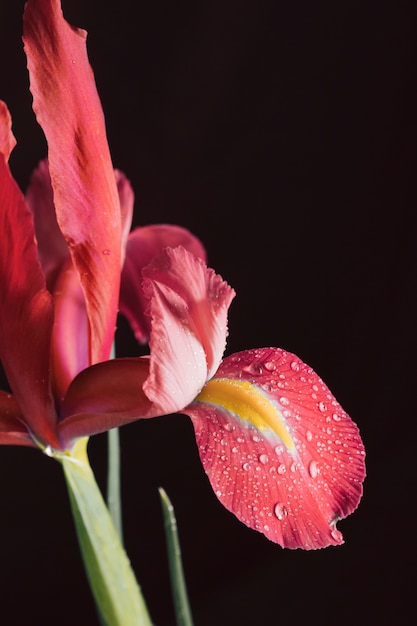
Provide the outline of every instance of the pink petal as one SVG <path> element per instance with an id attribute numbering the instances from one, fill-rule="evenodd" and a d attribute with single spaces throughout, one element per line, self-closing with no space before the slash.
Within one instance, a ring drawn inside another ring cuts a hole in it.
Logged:
<path id="1" fill-rule="evenodd" d="M 91 333 L 90 357 L 92 362 L 108 358 L 113 340 L 118 303 L 121 256 L 121 229 L 120 206 L 115 179 L 107 142 L 103 115 L 92 72 L 86 54 L 86 32 L 72 28 L 63 18 L 59 0 L 28 0 L 24 16 L 24 42 L 27 56 L 34 110 L 47 138 L 49 151 L 49 164 L 58 224 L 69 246 L 74 264 L 79 274 L 86 301 Z"/>
<path id="2" fill-rule="evenodd" d="M 194 403 L 184 411 L 192 418 L 201 459 L 215 492 L 222 504 L 248 526 L 265 534 L 268 538 L 284 547 L 314 549 L 343 543 L 342 534 L 336 528 L 336 522 L 354 511 L 362 495 L 362 483 L 365 475 L 364 450 L 357 428 L 316 373 L 297 357 L 280 349 L 269 348 L 242 352 L 225 359 L 214 379 L 212 402 L 216 400 L 216 381 L 227 379 L 227 385 L 240 385 L 242 381 L 248 381 L 253 385 L 252 392 L 264 407 L 272 408 L 288 435 L 277 436 L 278 427 L 264 424 L 256 428 L 250 420 L 244 420 L 248 409 L 245 401 L 232 412 L 215 403 L 203 402 L 211 383 L 203 391 L 201 401 Z"/>
<path id="3" fill-rule="evenodd" d="M 58 401 L 62 399 L 70 383 L 75 376 L 89 365 L 88 334 L 88 324 L 85 301 L 79 281 L 78 275 L 69 257 L 56 282 L 54 294 L 55 316 L 55 321 L 53 330 L 51 352 L 51 365 L 54 387 L 54 394 Z"/>
<path id="4" fill-rule="evenodd" d="M 129 180 L 126 177 L 119 169 L 114 171 L 120 203 L 121 215 L 122 231 L 121 235 L 122 239 L 122 265 L 124 262 L 127 243 L 132 222 L 134 206 L 134 193 Z"/>
<path id="5" fill-rule="evenodd" d="M 0 252 L 0 358 L 10 385 L 27 424 L 36 437 L 47 445 L 59 447 L 55 434 L 56 413 L 50 388 L 49 373 L 50 344 L 53 319 L 53 309 L 51 295 L 45 290 L 45 281 L 38 261 L 32 216 L 26 205 L 23 197 L 11 175 L 3 156 L 0 155 L 0 230 L 2 237 Z"/>
<path id="6" fill-rule="evenodd" d="M 159 414 L 157 409 L 144 394 L 142 387 L 149 373 L 149 359 L 145 357 L 137 358 L 115 359 L 92 366 L 80 373 L 71 384 L 62 404 L 61 413 L 63 419 L 59 426 L 61 438 L 68 447 L 76 437 L 96 434 L 140 418 L 153 417 Z"/>
<path id="7" fill-rule="evenodd" d="M 181 245 L 195 256 L 205 260 L 206 256 L 205 251 L 200 241 L 186 229 L 174 225 L 160 224 L 137 228 L 129 236 L 126 257 L 122 273 L 120 303 L 120 310 L 128 320 L 137 340 L 142 344 L 149 342 L 150 330 L 150 320 L 145 314 L 147 302 L 142 289 L 142 270 L 147 265 L 167 247 L 173 248 Z"/>
<path id="8" fill-rule="evenodd" d="M 56 219 L 55 208 L 53 200 L 53 194 L 49 172 L 47 159 L 43 159 L 32 175 L 30 184 L 26 194 L 26 201 L 34 217 L 35 231 L 38 244 L 38 252 L 43 271 L 46 277 L 48 288 L 52 291 L 56 277 L 63 264 L 70 256 L 68 246 L 61 232 Z"/>
<path id="9" fill-rule="evenodd" d="M 193 254 L 180 246 L 174 249 L 168 248 L 157 258 L 143 270 L 143 290 L 150 303 L 149 312 L 152 321 L 151 326 L 150 349 L 151 353 L 150 374 L 144 385 L 144 390 L 149 399 L 161 408 L 161 413 L 173 413 L 188 405 L 196 396 L 206 381 L 218 367 L 225 347 L 227 331 L 227 316 L 228 308 L 234 295 L 233 289 Z"/>
<path id="10" fill-rule="evenodd" d="M 16 141 L 11 129 L 12 124 L 11 121 L 11 117 L 7 107 L 5 103 L 0 100 L 0 151 L 4 156 L 6 161 L 8 161 L 11 152 L 16 144 Z"/>
<path id="11" fill-rule="evenodd" d="M 14 397 L 8 393 L 0 391 L 0 444 L 34 446 L 36 446 L 24 424 L 24 421 L 17 403 Z"/>

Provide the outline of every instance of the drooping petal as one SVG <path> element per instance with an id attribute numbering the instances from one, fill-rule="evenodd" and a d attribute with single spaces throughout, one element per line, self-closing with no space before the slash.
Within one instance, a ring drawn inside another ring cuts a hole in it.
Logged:
<path id="1" fill-rule="evenodd" d="M 92 366 L 80 373 L 72 382 L 62 404 L 61 411 L 62 421 L 59 426 L 60 436 L 63 442 L 70 447 L 75 438 L 99 433 L 140 418 L 153 417 L 161 414 L 145 395 L 143 391 L 143 385 L 149 374 L 149 357 L 115 359 Z"/>
<path id="2" fill-rule="evenodd" d="M 62 234 L 57 222 L 47 159 L 43 159 L 32 174 L 30 184 L 26 193 L 26 201 L 34 217 L 35 231 L 38 244 L 38 251 L 39 257 L 49 290 L 52 291 L 55 280 L 64 263 L 70 256 L 68 246 Z"/>
<path id="3" fill-rule="evenodd" d="M 244 351 L 225 359 L 213 380 L 209 382 L 195 402 L 184 411 L 192 418 L 201 459 L 215 492 L 222 504 L 248 526 L 263 533 L 282 547 L 312 549 L 343 543 L 342 534 L 336 528 L 336 521 L 355 511 L 362 494 L 362 483 L 365 475 L 364 448 L 357 428 L 315 372 L 294 355 L 277 348 Z"/>
<path id="4" fill-rule="evenodd" d="M 129 234 L 126 257 L 122 273 L 120 300 L 120 310 L 128 320 L 138 342 L 143 344 L 149 342 L 150 330 L 150 319 L 145 314 L 147 302 L 142 289 L 142 270 L 147 265 L 167 247 L 173 248 L 181 245 L 197 257 L 206 260 L 206 254 L 203 246 L 199 240 L 187 230 L 175 225 L 159 224 L 137 228 Z"/>
<path id="5" fill-rule="evenodd" d="M 118 303 L 121 256 L 121 222 L 119 198 L 107 142 L 103 114 L 86 51 L 86 31 L 74 29 L 64 20 L 59 0 L 28 0 L 24 16 L 24 41 L 28 64 L 34 111 L 47 139 L 49 164 L 58 224 L 67 242 L 84 291 L 90 327 L 90 353 L 92 363 L 108 358 L 113 340 Z"/>
<path id="6" fill-rule="evenodd" d="M 36 446 L 24 424 L 24 420 L 19 407 L 14 397 L 8 393 L 0 391 L 0 444 L 17 445 Z"/>
<path id="7" fill-rule="evenodd" d="M 11 117 L 6 104 L 0 100 L 0 151 L 4 156 L 6 161 L 8 161 L 11 152 L 16 144 L 16 140 L 12 132 L 11 127 L 12 126 Z"/>
<path id="8" fill-rule="evenodd" d="M 39 264 L 34 236 L 33 219 L 2 155 L 0 155 L 0 230 L 2 238 L 0 249 L 0 358 L 10 385 L 27 424 L 35 436 L 47 445 L 59 447 L 55 434 L 56 413 L 50 388 L 49 371 L 50 344 L 53 319 L 53 310 L 52 299 L 45 287 L 45 280 Z"/>
<path id="9" fill-rule="evenodd" d="M 225 347 L 227 331 L 227 312 L 234 295 L 233 289 L 212 270 L 207 268 L 204 262 L 180 246 L 174 249 L 168 248 L 143 270 L 143 287 L 145 295 L 149 301 L 149 313 L 151 320 L 150 350 L 151 355 L 149 376 L 144 385 L 144 390 L 149 399 L 165 413 L 172 413 L 189 404 L 196 396 L 218 366 Z"/>
<path id="10" fill-rule="evenodd" d="M 53 330 L 51 350 L 51 363 L 54 394 L 58 402 L 62 399 L 70 383 L 75 376 L 89 365 L 88 321 L 84 296 L 79 282 L 77 273 L 70 258 L 69 258 L 59 274 L 54 290 L 55 320 Z"/>

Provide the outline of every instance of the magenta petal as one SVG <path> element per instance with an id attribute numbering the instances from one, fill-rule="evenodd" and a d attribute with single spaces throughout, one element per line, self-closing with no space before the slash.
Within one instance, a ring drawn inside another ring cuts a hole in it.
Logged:
<path id="1" fill-rule="evenodd" d="M 58 224 L 67 242 L 84 291 L 89 319 L 91 343 L 90 350 L 92 363 L 108 358 L 113 340 L 118 303 L 121 255 L 121 228 L 120 207 L 114 173 L 107 143 L 103 113 L 86 51 L 86 31 L 72 28 L 63 18 L 59 0 L 28 0 L 24 16 L 24 42 L 27 56 L 34 110 L 48 141 L 48 158 Z"/>
<path id="2" fill-rule="evenodd" d="M 144 314 L 148 303 L 142 291 L 142 270 L 147 265 L 167 247 L 173 248 L 181 245 L 195 256 L 205 260 L 206 256 L 204 248 L 200 241 L 186 229 L 175 225 L 159 224 L 136 228 L 128 237 L 126 257 L 122 273 L 120 301 L 120 310 L 128 320 L 137 340 L 141 343 L 148 343 L 150 334 L 150 318 Z"/>
<path id="3" fill-rule="evenodd" d="M 36 446 L 24 424 L 24 420 L 17 403 L 14 397 L 8 393 L 0 391 L 0 444 Z"/>
<path id="4" fill-rule="evenodd" d="M 46 291 L 44 278 L 39 264 L 34 236 L 33 219 L 2 155 L 0 155 L 0 231 L 3 235 L 0 250 L 0 358 L 10 385 L 27 424 L 36 437 L 46 444 L 60 447 L 55 437 L 55 428 L 56 416 L 50 387 L 49 374 L 50 344 L 53 321 L 53 309 L 51 295 Z"/>
<path id="5" fill-rule="evenodd" d="M 121 249 L 122 247 L 122 263 L 123 265 L 126 253 L 126 248 L 132 222 L 134 206 L 134 193 L 129 180 L 126 177 L 121 171 L 116 169 L 114 172 L 116 181 L 120 204 L 122 230 L 121 234 L 122 242 Z"/>
<path id="6" fill-rule="evenodd" d="M 53 199 L 53 194 L 49 172 L 47 159 L 43 159 L 32 175 L 30 184 L 26 194 L 26 201 L 33 214 L 37 241 L 39 257 L 49 290 L 53 290 L 53 285 L 57 275 L 63 264 L 70 256 L 68 246 L 58 226 Z"/>
<path id="7" fill-rule="evenodd" d="M 290 440 L 285 443 L 272 428 L 255 426 L 251 421 L 246 421 L 237 414 L 215 404 L 196 402 L 184 411 L 192 418 L 201 459 L 216 494 L 221 502 L 243 522 L 284 547 L 314 549 L 342 543 L 342 534 L 336 528 L 336 522 L 354 511 L 362 495 L 362 483 L 365 475 L 364 450 L 357 427 L 343 410 L 320 378 L 311 369 L 295 356 L 282 350 L 272 348 L 242 352 L 225 359 L 214 380 L 225 379 L 250 382 L 254 391 L 264 402 L 273 406 L 289 433 Z"/>
<path id="8" fill-rule="evenodd" d="M 75 376 L 89 365 L 88 332 L 88 323 L 84 296 L 78 278 L 78 274 L 69 258 L 57 279 L 54 292 L 55 320 L 52 337 L 51 358 L 51 363 L 55 396 L 58 400 L 62 399 L 70 383 Z"/>
<path id="9" fill-rule="evenodd" d="M 11 152 L 16 144 L 15 138 L 11 130 L 11 117 L 7 107 L 5 103 L 0 100 L 0 151 L 4 156 L 6 161 L 8 161 Z"/>
<path id="10" fill-rule="evenodd" d="M 142 387 L 149 373 L 149 359 L 145 357 L 137 358 L 115 359 L 92 366 L 80 373 L 71 384 L 62 404 L 61 413 L 64 419 L 59 425 L 60 435 L 63 441 L 68 445 L 77 437 L 95 434 L 140 418 L 154 417 L 162 414 L 157 406 L 152 404 L 143 392 Z"/>
<path id="11" fill-rule="evenodd" d="M 227 328 L 227 311 L 234 294 L 234 290 L 199 259 L 180 246 L 174 249 L 167 248 L 162 254 L 143 270 L 144 281 L 143 286 L 150 303 L 149 313 L 152 320 L 150 344 L 151 357 L 149 377 L 144 385 L 144 390 L 149 399 L 161 408 L 161 412 L 172 413 L 180 410 L 193 400 L 211 375 L 217 368 L 225 347 Z"/>

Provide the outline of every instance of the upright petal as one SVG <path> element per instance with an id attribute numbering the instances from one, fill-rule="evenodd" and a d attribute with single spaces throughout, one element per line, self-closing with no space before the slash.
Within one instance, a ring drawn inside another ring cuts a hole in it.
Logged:
<path id="1" fill-rule="evenodd" d="M 0 154 L 0 230 L 2 239 L 0 249 L 0 358 L 9 382 L 26 423 L 35 436 L 47 445 L 59 447 L 55 434 L 55 425 L 56 417 L 50 388 L 49 371 L 50 344 L 53 319 L 53 310 L 52 299 L 45 287 L 45 281 L 38 261 L 32 216 L 21 193 L 11 175 L 3 156 Z"/>
<path id="2" fill-rule="evenodd" d="M 151 350 L 150 375 L 144 385 L 144 392 L 152 402 L 164 408 L 166 413 L 176 412 L 191 402 L 219 365 L 225 347 L 227 332 L 227 313 L 235 291 L 212 270 L 207 268 L 203 261 L 180 246 L 174 249 L 166 248 L 162 254 L 143 270 L 144 281 L 143 286 L 145 295 L 149 301 L 149 313 L 151 321 L 150 352 Z"/>
<path id="3" fill-rule="evenodd" d="M 238 353 L 224 360 L 213 380 L 209 382 L 195 402 L 184 411 L 192 418 L 201 459 L 216 494 L 221 502 L 243 522 L 284 547 L 314 549 L 342 543 L 342 534 L 336 527 L 336 522 L 350 514 L 357 506 L 362 494 L 362 483 L 365 475 L 364 450 L 357 427 L 343 410 L 320 378 L 297 357 L 282 350 L 271 348 Z"/>
<path id="4" fill-rule="evenodd" d="M 118 301 L 121 257 L 121 223 L 119 198 L 107 142 L 103 115 L 86 49 L 86 31 L 74 29 L 64 20 L 59 0 L 28 0 L 24 16 L 24 42 L 27 56 L 34 110 L 47 138 L 49 165 L 58 224 L 67 242 L 84 291 L 90 327 L 90 359 L 94 362 L 108 358 L 113 340 Z"/>
<path id="5" fill-rule="evenodd" d="M 16 141 L 11 129 L 11 117 L 7 107 L 5 103 L 0 100 L 0 151 L 4 156 L 6 161 L 8 161 L 11 152 L 16 144 Z"/>
<path id="6" fill-rule="evenodd" d="M 180 226 L 164 224 L 159 224 L 136 228 L 128 237 L 126 257 L 122 273 L 120 300 L 120 311 L 128 320 L 138 342 L 143 344 L 149 342 L 150 330 L 150 319 L 145 313 L 147 302 L 142 287 L 142 270 L 147 265 L 167 247 L 175 248 L 180 245 L 199 258 L 206 261 L 206 254 L 204 248 L 199 239 Z"/>
<path id="7" fill-rule="evenodd" d="M 39 257 L 49 290 L 52 291 L 55 280 L 64 263 L 70 256 L 68 246 L 57 223 L 53 198 L 53 193 L 47 159 L 43 159 L 33 173 L 26 195 L 26 201 L 34 217 L 35 230 L 38 246 Z"/>

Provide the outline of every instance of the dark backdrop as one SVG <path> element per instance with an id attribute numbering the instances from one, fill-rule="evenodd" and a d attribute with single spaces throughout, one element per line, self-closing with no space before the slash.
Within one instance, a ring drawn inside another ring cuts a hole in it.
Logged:
<path id="1" fill-rule="evenodd" d="M 360 427 L 367 450 L 368 477 L 360 510 L 339 525 L 347 542 L 342 546 L 312 553 L 284 551 L 240 523 L 218 503 L 201 468 L 189 418 L 176 415 L 124 427 L 121 432 L 126 546 L 157 626 L 174 624 L 157 487 L 163 485 L 175 505 L 196 626 L 251 626 L 259 624 L 345 625 L 354 623 L 411 624 L 415 616 L 412 579 L 415 560 L 415 335 L 417 104 L 415 95 L 417 24 L 415 2 L 367 3 L 351 0 L 307 2 L 204 0 L 199 2 L 64 0 L 66 19 L 89 30 L 89 51 L 105 113 L 114 164 L 128 175 L 137 194 L 135 224 L 169 221 L 187 226 L 204 240 L 211 265 L 236 288 L 237 296 L 230 313 L 228 352 L 270 344 L 293 351 L 317 370 Z M 0 448 L 0 621 L 5 624 L 97 624 L 80 559 L 60 466 L 33 449 Z M 18 144 L 10 163 L 18 182 L 25 188 L 31 171 L 45 154 L 45 143 L 32 115 L 20 35 L 23 0 L 2 0 L 0 15 L 0 96 L 11 107 Z M 91 457 L 103 485 L 106 441 L 103 435 L 90 442 Z M 121 353 L 135 354 L 135 344 L 122 319 L 118 339 Z"/>

